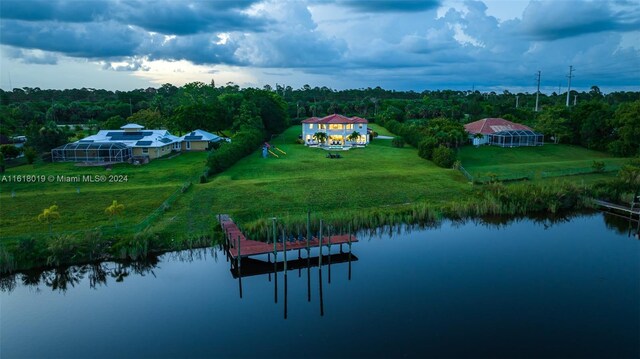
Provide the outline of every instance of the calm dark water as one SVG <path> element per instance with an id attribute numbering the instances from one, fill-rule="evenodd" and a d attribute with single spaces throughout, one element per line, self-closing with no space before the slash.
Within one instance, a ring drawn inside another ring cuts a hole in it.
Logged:
<path id="1" fill-rule="evenodd" d="M 165 254 L 154 261 L 129 265 L 111 263 L 2 278 L 0 333 L 1 358 L 37 357 L 90 358 L 247 357 L 566 357 L 640 358 L 640 240 L 627 235 L 626 224 L 598 214 L 575 217 L 558 223 L 525 219 L 501 224 L 444 222 L 436 228 L 419 230 L 381 230 L 374 236 L 359 232 L 360 242 L 353 245 L 350 265 L 347 256 L 333 256 L 331 267 L 325 266 L 289 270 L 285 280 L 285 273 L 256 275 L 235 279 L 223 251 L 213 249 Z M 247 261 L 243 263 L 245 274 L 261 270 Z M 318 280 L 322 275 L 322 297 Z"/>

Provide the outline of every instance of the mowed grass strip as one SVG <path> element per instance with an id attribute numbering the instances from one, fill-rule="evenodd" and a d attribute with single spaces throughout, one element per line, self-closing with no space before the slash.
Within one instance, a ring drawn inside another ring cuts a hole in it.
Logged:
<path id="1" fill-rule="evenodd" d="M 398 148 L 392 147 L 390 140 L 375 139 L 369 146 L 345 151 L 327 151 L 322 149 L 306 147 L 295 142 L 301 132 L 301 126 L 293 126 L 271 143 L 285 152 L 285 156 L 274 150 L 280 157 L 262 158 L 259 150 L 242 160 L 225 172 L 214 177 L 207 184 L 196 186 L 190 208 L 208 208 L 213 213 L 228 213 L 240 220 L 248 221 L 274 215 L 279 216 L 302 213 L 309 209 L 314 212 L 331 212 L 399 205 L 421 201 L 439 203 L 462 196 L 471 191 L 471 187 L 458 171 L 440 168 L 418 156 L 415 148 L 408 147 Z M 325 158 L 328 153 L 338 153 L 343 157 L 339 159 Z"/>
<path id="2" fill-rule="evenodd" d="M 460 148 L 458 155 L 464 168 L 473 176 L 487 176 L 490 172 L 501 177 L 510 177 L 525 176 L 532 173 L 551 172 L 561 176 L 565 171 L 568 176 L 574 171 L 590 169 L 594 160 L 604 162 L 607 167 L 617 169 L 629 159 L 614 157 L 605 153 L 586 149 L 581 147 L 569 145 L 558 145 L 549 144 L 538 147 L 526 147 L 504 148 L 493 146 L 467 146 Z"/>
<path id="3" fill-rule="evenodd" d="M 115 200 L 125 206 L 125 211 L 118 221 L 121 228 L 126 232 L 126 227 L 138 224 L 157 208 L 186 181 L 195 179 L 203 170 L 207 153 L 194 153 L 184 153 L 174 158 L 159 159 L 142 166 L 123 164 L 115 165 L 109 172 L 103 167 L 78 167 L 71 163 L 56 163 L 29 165 L 9 169 L 2 176 L 38 175 L 51 176 L 74 176 L 117 175 L 127 176 L 127 182 L 96 183 L 43 182 L 32 183 L 0 182 L 0 202 L 2 209 L 0 220 L 0 238 L 48 232 L 48 226 L 38 222 L 37 217 L 46 208 L 54 204 L 58 205 L 61 218 L 52 225 L 54 232 L 85 230 L 101 226 L 114 225 L 103 211 Z"/>

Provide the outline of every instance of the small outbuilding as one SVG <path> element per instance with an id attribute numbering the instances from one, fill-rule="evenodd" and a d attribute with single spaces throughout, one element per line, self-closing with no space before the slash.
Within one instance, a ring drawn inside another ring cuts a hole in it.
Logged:
<path id="1" fill-rule="evenodd" d="M 184 151 L 203 151 L 211 149 L 214 144 L 225 141 L 230 142 L 230 139 L 213 134 L 203 130 L 197 129 L 179 138 L 182 147 L 181 150 Z"/>
<path id="2" fill-rule="evenodd" d="M 506 147 L 537 146 L 542 146 L 544 143 L 544 135 L 534 131 L 527 126 L 509 121 L 501 118 L 486 118 L 464 125 L 465 129 L 469 135 L 470 141 L 477 146 L 484 144 Z"/>

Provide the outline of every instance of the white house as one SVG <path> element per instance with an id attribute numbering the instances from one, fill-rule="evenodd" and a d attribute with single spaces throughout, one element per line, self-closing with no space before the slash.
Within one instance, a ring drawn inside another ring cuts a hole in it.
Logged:
<path id="1" fill-rule="evenodd" d="M 306 146 L 325 145 L 334 148 L 348 148 L 352 146 L 366 146 L 369 142 L 369 137 L 367 131 L 368 120 L 357 117 L 348 117 L 337 114 L 333 114 L 322 118 L 312 117 L 302 121 L 302 137 Z M 319 143 L 313 135 L 319 132 L 326 133 L 327 138 L 325 143 Z M 347 138 L 356 131 L 358 137 L 353 141 Z"/>

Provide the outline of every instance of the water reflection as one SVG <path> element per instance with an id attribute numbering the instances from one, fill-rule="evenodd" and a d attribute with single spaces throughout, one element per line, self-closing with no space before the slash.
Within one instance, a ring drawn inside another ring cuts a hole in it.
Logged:
<path id="1" fill-rule="evenodd" d="M 630 237 L 640 238 L 640 221 L 634 218 L 630 217 L 626 215 L 621 215 L 616 213 L 610 212 L 603 215 L 604 222 L 607 228 L 615 231 L 616 233 L 626 235 Z"/>
<path id="2" fill-rule="evenodd" d="M 325 246 L 321 257 L 317 246 L 309 254 L 289 252 L 286 271 L 282 256 L 260 255 L 258 267 L 245 257 L 235 278 L 231 262 L 205 260 L 210 255 L 226 256 L 220 249 L 166 253 L 147 267 L 132 263 L 107 262 L 65 269 L 37 271 L 0 279 L 1 286 L 12 294 L 0 293 L 2 308 L 2 357 L 112 358 L 115 342 L 119 357 L 262 357 L 297 358 L 309 353 L 317 357 L 597 357 L 608 358 L 639 357 L 640 275 L 638 268 L 640 242 L 606 228 L 602 213 L 559 224 L 558 219 L 547 222 L 518 222 L 504 229 L 469 221 L 465 227 L 455 228 L 460 222 L 443 221 L 441 230 L 414 231 L 412 227 L 388 227 L 371 233 L 395 232 L 392 236 L 370 239 L 361 230 L 351 258 L 333 245 L 330 258 Z M 348 266 L 355 271 L 350 282 Z M 331 285 L 327 282 L 330 261 Z"/>
<path id="3" fill-rule="evenodd" d="M 227 248 L 213 247 L 150 255 L 143 261 L 89 263 L 82 265 L 32 270 L 11 274 L 0 275 L 0 292 L 12 292 L 18 285 L 30 288 L 35 291 L 40 291 L 45 288 L 60 292 L 65 292 L 77 286 L 85 277 L 92 289 L 107 285 L 110 280 L 121 282 L 131 275 L 145 276 L 149 274 L 155 276 L 154 269 L 158 268 L 160 257 L 165 261 L 195 262 L 211 257 L 217 261 L 218 251 Z M 474 219 L 458 219 L 449 221 L 452 227 L 459 227 L 472 223 L 477 226 L 502 229 L 519 222 L 529 221 L 541 226 L 546 230 L 558 225 L 567 223 L 588 213 L 592 216 L 596 211 L 582 212 L 560 213 L 553 215 L 505 216 L 486 216 Z M 307 300 L 311 302 L 311 268 L 325 266 L 327 270 L 326 275 L 327 282 L 331 284 L 331 268 L 333 264 L 348 263 L 348 280 L 351 280 L 352 263 L 359 259 L 349 251 L 332 254 L 328 256 L 305 257 L 287 261 L 288 270 L 298 270 L 300 275 L 303 269 L 307 269 Z M 234 266 L 234 261 L 227 256 L 226 260 L 231 263 L 233 278 L 238 279 L 238 288 L 242 298 L 242 277 L 261 275 L 267 274 L 269 282 L 274 281 L 274 302 L 278 304 L 278 279 L 276 274 L 284 271 L 284 263 L 272 260 L 273 255 L 269 254 L 266 262 L 247 258 L 243 259 L 241 274 Z M 436 229 L 441 227 L 442 222 L 429 222 L 412 225 L 389 225 L 373 229 L 358 231 L 358 237 L 362 239 L 406 234 L 427 229 Z M 628 237 L 639 239 L 640 224 L 638 220 L 613 213 L 604 213 L 600 216 L 607 228 Z M 319 278 L 323 275 L 319 269 Z"/>
<path id="4" fill-rule="evenodd" d="M 348 273 L 347 280 L 350 281 L 352 274 L 352 262 L 358 261 L 358 257 L 352 254 L 350 249 L 347 253 L 342 251 L 341 245 L 339 253 L 335 253 L 319 254 L 315 257 L 311 257 L 311 250 L 306 250 L 306 255 L 303 259 L 299 250 L 298 253 L 298 258 L 293 260 L 287 260 L 283 254 L 283 260 L 278 262 L 276 254 L 271 261 L 272 255 L 268 253 L 266 261 L 249 257 L 230 261 L 230 271 L 233 278 L 238 280 L 239 298 L 243 299 L 243 288 L 242 277 L 262 276 L 266 275 L 270 283 L 273 276 L 274 288 L 274 303 L 278 304 L 278 273 L 283 273 L 284 280 L 283 297 L 283 309 L 284 319 L 288 319 L 288 306 L 289 302 L 288 283 L 288 271 L 298 271 L 298 277 L 301 278 L 302 269 L 306 269 L 307 289 L 307 302 L 311 302 L 311 269 L 317 267 L 318 269 L 318 290 L 320 310 L 320 316 L 324 316 L 323 279 L 322 268 L 326 266 L 328 277 L 327 276 L 328 284 L 331 284 L 331 267 L 337 265 L 348 263 Z"/>
<path id="5" fill-rule="evenodd" d="M 7 275 L 0 276 L 0 291 L 7 292 L 12 292 L 18 283 L 25 287 L 28 287 L 37 292 L 43 290 L 42 286 L 58 292 L 65 292 L 81 283 L 87 277 L 90 288 L 95 289 L 102 286 L 106 286 L 110 279 L 116 282 L 122 282 L 130 275 L 144 276 L 148 274 L 155 276 L 154 269 L 158 268 L 159 260 L 157 255 L 150 255 L 144 260 L 132 262 L 107 262 L 93 263 L 74 266 L 66 266 L 49 269 L 38 269 Z"/>

